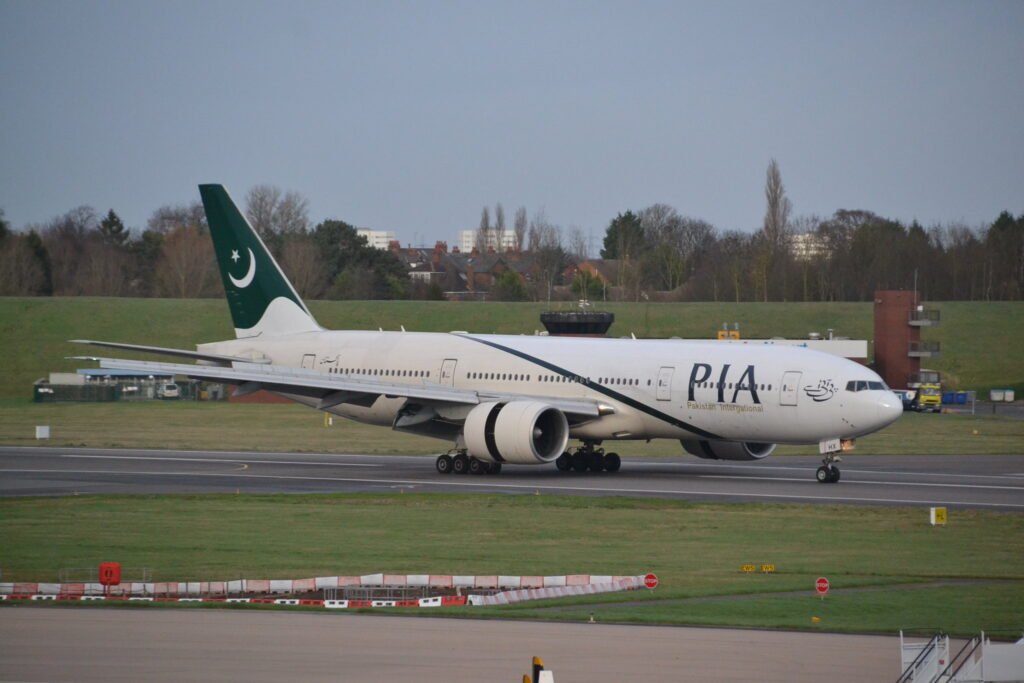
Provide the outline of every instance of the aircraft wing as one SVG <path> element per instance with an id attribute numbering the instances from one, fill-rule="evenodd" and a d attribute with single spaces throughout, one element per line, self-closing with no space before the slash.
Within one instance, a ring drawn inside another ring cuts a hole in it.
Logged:
<path id="1" fill-rule="evenodd" d="M 391 398 L 407 398 L 420 403 L 438 405 L 474 405 L 491 400 L 504 400 L 527 399 L 540 400 L 571 415 L 582 418 L 595 418 L 611 412 L 610 408 L 593 401 L 528 396 L 520 394 L 489 392 L 482 395 L 477 392 L 429 383 L 415 385 L 382 382 L 375 379 L 334 376 L 308 369 L 247 362 L 235 362 L 229 367 L 129 360 L 98 357 L 75 357 L 76 360 L 90 360 L 99 362 L 101 368 L 134 371 L 147 374 L 180 375 L 196 379 L 239 385 L 234 395 L 244 395 L 261 389 L 299 395 L 317 399 L 316 408 L 322 410 L 346 403 L 369 406 L 380 396 Z"/>

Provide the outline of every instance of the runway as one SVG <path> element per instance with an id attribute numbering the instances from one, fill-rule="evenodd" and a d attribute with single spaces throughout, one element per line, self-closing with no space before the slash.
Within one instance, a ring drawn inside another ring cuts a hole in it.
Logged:
<path id="1" fill-rule="evenodd" d="M 0 447 L 0 496 L 124 493 L 350 493 L 439 492 L 570 495 L 589 496 L 643 496 L 711 502 L 778 502 L 845 505 L 945 506 L 1023 512 L 1024 508 L 1024 455 L 904 456 L 849 456 L 842 462 L 842 480 L 836 484 L 818 484 L 814 479 L 817 458 L 796 456 L 771 457 L 761 462 L 716 462 L 689 458 L 625 459 L 620 473 L 561 473 L 552 466 L 506 466 L 500 475 L 440 475 L 434 469 L 434 457 L 151 450 L 116 450 L 39 447 Z"/>
<path id="2" fill-rule="evenodd" d="M 896 679 L 899 674 L 899 640 L 892 637 L 696 628 L 551 623 L 239 611 L 0 607 L 0 641 L 5 645 L 0 664 L 0 679 L 30 681 L 283 681 L 388 681 L 392 683 L 518 681 L 528 672 L 532 656 L 540 656 L 559 683 L 606 681 L 684 682 L 751 681 L 798 683 L 827 680 L 839 683 Z"/>

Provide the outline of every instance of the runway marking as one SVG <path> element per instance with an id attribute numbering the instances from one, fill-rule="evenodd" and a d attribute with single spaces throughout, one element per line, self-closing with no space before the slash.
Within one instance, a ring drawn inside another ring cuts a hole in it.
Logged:
<path id="1" fill-rule="evenodd" d="M 810 463 L 804 467 L 780 465 L 769 463 L 761 465 L 734 465 L 699 463 L 659 463 L 647 461 L 639 461 L 625 460 L 623 464 L 628 466 L 655 467 L 662 466 L 682 468 L 711 468 L 734 469 L 748 469 L 761 472 L 780 470 L 791 470 L 807 472 L 815 469 L 814 463 Z M 987 479 L 1008 479 L 1015 480 L 1024 477 L 1024 473 L 1017 473 L 982 475 L 920 471 L 903 471 L 860 469 L 854 469 L 842 467 L 842 473 L 847 474 L 916 476 Z"/>
<path id="2" fill-rule="evenodd" d="M 922 505 L 929 504 L 961 505 L 965 506 L 1024 509 L 1024 504 L 942 500 L 922 500 L 891 498 L 869 498 L 846 496 L 825 497 L 789 494 L 650 489 L 612 488 L 526 484 L 477 483 L 469 482 L 422 480 L 367 479 L 355 478 L 243 474 L 177 472 L 143 472 L 71 470 L 0 469 L 0 473 L 90 474 L 99 475 L 165 477 L 169 476 L 209 478 L 242 478 L 299 481 L 317 481 L 368 484 L 378 486 L 410 485 L 486 489 L 500 489 L 528 491 L 557 491 L 630 494 L 688 495 L 697 496 L 796 500 L 800 501 L 878 503 Z M 816 482 L 806 482 L 818 486 Z"/>
<path id="3" fill-rule="evenodd" d="M 103 459 L 126 460 L 186 462 L 244 464 L 244 461 L 236 459 L 206 458 L 190 458 L 143 456 L 88 455 L 78 454 L 62 454 L 55 457 L 74 459 Z M 257 459 L 256 464 L 307 465 L 329 467 L 352 467 L 383 468 L 384 464 L 353 463 L 308 462 L 288 460 L 276 461 Z"/>
<path id="4" fill-rule="evenodd" d="M 974 484 L 939 483 L 917 482 L 874 481 L 858 480 L 844 480 L 845 484 L 865 485 L 900 486 L 923 487 L 950 488 L 985 489 L 999 490 L 1024 491 L 1024 486 L 1005 486 Z M 696 475 L 700 478 L 721 479 L 752 481 L 752 478 L 733 475 Z M 808 482 L 808 478 L 761 477 L 757 477 L 756 481 L 773 481 Z"/>
<path id="5" fill-rule="evenodd" d="M 28 453 L 24 451 L 35 451 L 53 456 L 69 456 L 73 454 L 62 451 L 78 451 L 108 453 L 112 450 L 120 450 L 132 453 L 183 453 L 204 454 L 215 453 L 221 455 L 237 455 L 254 457 L 269 456 L 285 456 L 296 455 L 293 453 L 281 452 L 182 449 L 124 448 L 76 447 L 39 446 L 0 446 L 0 455 L 38 455 L 34 453 Z M 383 456 L 370 454 L 329 453 L 315 453 L 311 452 L 300 454 L 309 457 L 328 457 L 349 458 L 372 457 L 424 457 L 426 456 L 396 454 Z"/>

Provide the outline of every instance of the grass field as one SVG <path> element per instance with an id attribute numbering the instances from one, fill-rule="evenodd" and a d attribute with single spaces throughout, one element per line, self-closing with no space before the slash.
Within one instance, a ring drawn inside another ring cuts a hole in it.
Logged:
<path id="1" fill-rule="evenodd" d="M 123 447 L 216 450 L 250 450 L 280 452 L 387 453 L 420 454 L 441 452 L 450 446 L 447 442 L 404 434 L 336 418 L 332 427 L 324 428 L 323 414 L 299 405 L 172 402 L 33 404 L 22 400 L 0 399 L 0 445 L 45 445 L 115 448 Z M 856 454 L 1003 454 L 1024 452 L 1024 420 L 989 416 L 943 415 L 908 413 L 886 430 L 858 440 Z M 611 448 L 626 456 L 686 456 L 676 441 L 618 442 Z M 779 446 L 778 454 L 817 454 L 816 446 Z M 34 440 L 34 425 L 50 425 L 52 438 L 46 443 Z"/>
<path id="2" fill-rule="evenodd" d="M 374 572 L 496 574 L 632 574 L 654 571 L 662 581 L 658 590 L 540 603 L 468 613 L 493 616 L 585 620 L 592 610 L 600 620 L 651 623 L 705 623 L 810 629 L 810 616 L 819 616 L 828 630 L 870 631 L 928 627 L 966 634 L 980 628 L 1000 632 L 1024 627 L 1024 516 L 970 510 L 954 511 L 948 527 L 930 527 L 926 510 L 779 505 L 717 505 L 641 499 L 527 496 L 402 495 L 230 496 L 94 496 L 0 500 L 0 542 L 4 579 L 54 581 L 60 567 L 90 567 L 102 560 L 117 560 L 130 567 L 151 567 L 155 580 L 212 580 L 240 578 L 289 578 Z M 814 578 L 827 575 L 835 592 L 823 603 L 812 596 Z M 775 563 L 776 574 L 742 574 L 745 563 Z"/>
<path id="3" fill-rule="evenodd" d="M 94 349 L 66 343 L 69 338 L 88 338 L 188 348 L 196 344 L 234 336 L 224 300 L 106 299 L 82 298 L 0 298 L 0 343 L 5 351 L 0 357 L 0 398 L 30 398 L 32 382 L 52 371 L 72 371 L 86 363 L 64 360 L 66 356 L 96 353 Z M 607 304 L 617 319 L 610 333 L 617 336 L 711 338 L 723 322 L 740 322 L 742 335 L 749 338 L 782 337 L 801 338 L 830 328 L 847 337 L 869 339 L 873 336 L 872 303 L 667 303 L 663 304 Z M 942 355 L 926 364 L 945 373 L 949 387 L 982 391 L 992 387 L 1012 387 L 1024 395 L 1024 366 L 1014 345 L 1024 334 L 1024 303 L 947 302 L 933 305 L 942 311 L 942 325 L 926 331 L 925 338 L 942 342 Z M 334 329 L 405 329 L 420 331 L 463 330 L 486 333 L 530 334 L 541 328 L 538 316 L 549 304 L 394 301 L 355 302 L 311 301 L 310 308 L 323 326 Z"/>

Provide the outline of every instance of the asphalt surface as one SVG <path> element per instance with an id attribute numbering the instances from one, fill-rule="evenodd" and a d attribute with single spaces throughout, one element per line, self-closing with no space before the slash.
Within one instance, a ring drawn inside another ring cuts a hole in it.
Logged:
<path id="1" fill-rule="evenodd" d="M 0 447 L 0 496 L 120 493 L 246 493 L 437 492 L 580 495 L 585 496 L 648 496 L 698 501 L 771 502 L 854 505 L 938 505 L 1024 512 L 1024 455 L 904 456 L 849 456 L 842 462 L 842 480 L 836 484 L 818 484 L 813 477 L 819 461 L 812 457 L 772 457 L 760 462 L 716 462 L 684 457 L 669 459 L 625 459 L 620 473 L 563 473 L 550 466 L 506 466 L 500 475 L 440 475 L 434 469 L 434 457 L 143 450 Z"/>
<path id="2" fill-rule="evenodd" d="M 752 681 L 797 683 L 827 681 L 835 683 L 894 680 L 899 674 L 899 640 L 893 637 L 752 631 L 748 630 L 491 621 L 319 613 L 145 609 L 0 607 L 0 680 L 109 682 L 130 681 L 387 681 L 392 683 L 521 681 L 534 656 L 540 656 L 558 683 L 608 681 L 683 682 Z"/>

